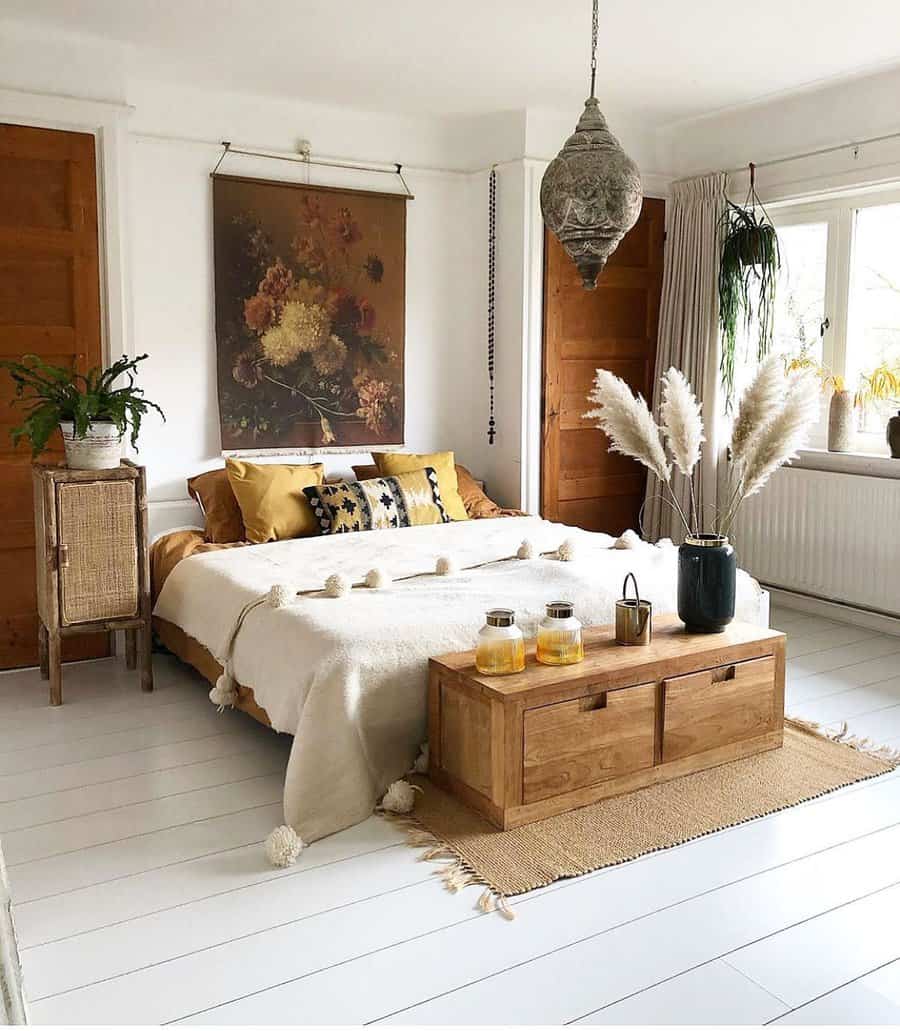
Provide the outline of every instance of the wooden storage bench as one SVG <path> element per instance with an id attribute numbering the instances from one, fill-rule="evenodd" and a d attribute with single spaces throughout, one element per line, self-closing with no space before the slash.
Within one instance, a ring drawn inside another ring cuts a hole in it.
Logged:
<path id="1" fill-rule="evenodd" d="M 647 647 L 625 647 L 615 644 L 613 627 L 586 630 L 586 656 L 582 664 L 552 668 L 536 663 L 533 645 L 528 648 L 526 671 L 506 677 L 483 677 L 474 668 L 474 651 L 431 659 L 429 674 L 429 719 L 430 777 L 505 830 L 612 796 L 783 745 L 785 635 L 738 622 L 719 635 L 688 634 L 675 619 L 657 620 L 653 642 Z"/>

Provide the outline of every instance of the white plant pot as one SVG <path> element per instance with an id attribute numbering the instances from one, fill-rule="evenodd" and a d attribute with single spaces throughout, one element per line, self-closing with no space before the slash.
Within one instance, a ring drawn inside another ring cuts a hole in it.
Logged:
<path id="1" fill-rule="evenodd" d="M 122 446 L 122 435 L 114 424 L 102 422 L 92 424 L 83 438 L 75 436 L 74 423 L 61 421 L 60 425 L 68 467 L 73 469 L 100 470 L 116 468 L 120 462 Z"/>

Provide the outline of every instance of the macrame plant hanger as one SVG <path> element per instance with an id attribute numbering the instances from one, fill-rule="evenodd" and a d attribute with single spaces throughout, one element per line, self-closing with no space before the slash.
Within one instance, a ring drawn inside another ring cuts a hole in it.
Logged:
<path id="1" fill-rule="evenodd" d="M 488 308 L 487 331 L 487 356 L 489 387 L 489 416 L 487 437 L 489 445 L 494 445 L 496 436 L 495 419 L 495 284 L 496 262 L 496 167 L 492 167 L 489 176 L 489 227 L 488 250 Z"/>

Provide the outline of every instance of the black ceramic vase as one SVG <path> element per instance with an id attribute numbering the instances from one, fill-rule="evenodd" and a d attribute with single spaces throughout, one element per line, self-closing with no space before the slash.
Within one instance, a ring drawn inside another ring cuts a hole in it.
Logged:
<path id="1" fill-rule="evenodd" d="M 888 420 L 886 437 L 891 451 L 892 458 L 900 458 L 900 410 L 899 413 Z"/>
<path id="2" fill-rule="evenodd" d="M 689 633 L 721 633 L 733 619 L 735 610 L 736 578 L 736 559 L 734 550 L 726 537 L 714 534 L 697 534 L 686 538 L 679 548 L 678 581 L 678 614 Z"/>

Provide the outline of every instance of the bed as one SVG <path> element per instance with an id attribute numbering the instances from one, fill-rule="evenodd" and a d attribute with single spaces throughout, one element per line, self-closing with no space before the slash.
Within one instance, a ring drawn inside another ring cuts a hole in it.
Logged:
<path id="1" fill-rule="evenodd" d="M 284 790 L 285 821 L 308 843 L 368 818 L 387 786 L 410 770 L 426 734 L 426 673 L 428 656 L 471 648 L 488 607 L 512 606 L 526 634 L 533 633 L 546 602 L 561 596 L 572 601 L 585 624 L 610 623 L 625 574 L 632 572 L 657 613 L 675 611 L 677 550 L 669 541 L 650 546 L 632 535 L 624 541 L 528 516 L 485 519 L 248 545 L 213 545 L 196 533 L 169 534 L 154 545 L 155 626 L 162 643 L 214 683 L 226 664 L 236 684 L 235 705 L 277 731 L 294 735 Z M 738 576 L 737 618 L 767 625 L 769 596 L 743 571 Z M 358 586 L 342 597 L 327 597 L 322 587 L 335 572 L 359 585 L 373 567 L 385 571 L 391 581 L 379 590 Z M 275 585 L 287 585 L 292 603 L 276 608 L 266 600 Z M 517 558 L 523 539 L 529 542 L 530 559 Z M 567 541 L 571 559 L 563 562 L 557 549 Z M 451 575 L 436 575 L 439 558 Z"/>

